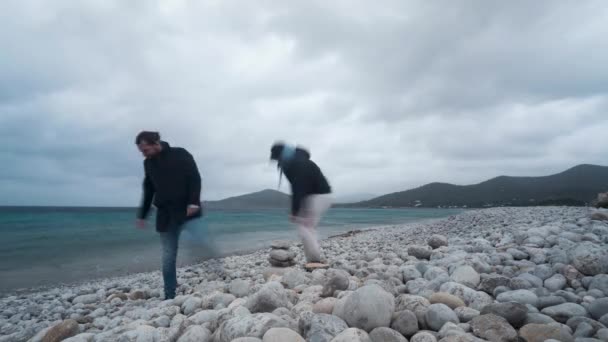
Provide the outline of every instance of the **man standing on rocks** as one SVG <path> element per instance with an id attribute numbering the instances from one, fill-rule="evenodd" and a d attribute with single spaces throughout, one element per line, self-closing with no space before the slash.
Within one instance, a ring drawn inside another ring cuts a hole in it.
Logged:
<path id="1" fill-rule="evenodd" d="M 322 216 L 331 206 L 331 188 L 321 170 L 310 158 L 310 153 L 302 148 L 292 146 L 282 143 L 275 143 L 271 148 L 271 160 L 276 160 L 281 173 L 285 175 L 291 184 L 292 194 L 292 200 L 290 220 L 298 225 L 298 231 L 303 243 L 305 256 L 308 262 L 321 262 L 321 253 L 316 231 L 316 227 Z"/>
<path id="2" fill-rule="evenodd" d="M 177 286 L 176 263 L 179 238 L 184 224 L 194 218 L 201 217 L 201 204 L 200 200 L 201 184 L 201 178 L 196 164 L 192 156 L 187 150 L 177 147 L 172 147 L 166 142 L 161 140 L 158 132 L 143 131 L 136 136 L 136 145 L 145 158 L 144 163 L 144 170 L 143 193 L 141 205 L 138 211 L 136 226 L 141 229 L 145 228 L 145 221 L 153 200 L 157 209 L 156 218 L 156 229 L 160 234 L 162 249 L 162 269 L 165 297 L 167 299 L 174 298 Z"/>

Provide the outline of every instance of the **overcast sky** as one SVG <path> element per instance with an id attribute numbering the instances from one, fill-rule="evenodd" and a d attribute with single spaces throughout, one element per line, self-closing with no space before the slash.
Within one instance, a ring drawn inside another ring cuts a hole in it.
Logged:
<path id="1" fill-rule="evenodd" d="M 279 138 L 306 146 L 329 179 L 338 197 L 399 191 L 436 181 L 470 185 L 498 175 L 548 175 L 582 163 L 607 165 L 608 145 L 608 3 L 604 1 L 284 1 L 242 1 L 4 0 L 0 2 L 0 205 L 136 205 L 140 199 L 143 160 L 132 140 L 140 130 L 158 130 L 169 144 L 185 147 L 194 155 L 203 176 L 204 199 L 215 199 L 278 186 L 278 173 L 268 161 L 270 145 Z M 285 181 L 281 190 L 290 191 Z"/>

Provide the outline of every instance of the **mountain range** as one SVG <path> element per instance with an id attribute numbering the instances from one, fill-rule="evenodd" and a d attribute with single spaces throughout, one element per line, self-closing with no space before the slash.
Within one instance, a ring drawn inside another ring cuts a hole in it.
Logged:
<path id="1" fill-rule="evenodd" d="M 360 202 L 336 204 L 337 207 L 365 208 L 408 207 L 481 207 L 504 206 L 559 205 L 584 205 L 593 201 L 599 192 L 608 191 L 608 167 L 596 165 L 583 164 L 554 175 L 530 177 L 499 176 L 477 184 L 467 185 L 457 185 L 446 183 L 432 183 L 416 188 L 384 195 Z M 229 198 L 218 201 L 204 202 L 208 208 L 223 209 L 250 209 L 285 208 L 289 206 L 290 196 L 279 191 L 267 189 L 259 192 Z"/>

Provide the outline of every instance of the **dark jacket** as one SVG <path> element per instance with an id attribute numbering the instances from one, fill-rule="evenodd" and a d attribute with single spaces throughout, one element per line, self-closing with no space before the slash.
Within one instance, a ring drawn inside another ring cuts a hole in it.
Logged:
<path id="1" fill-rule="evenodd" d="M 310 155 L 305 149 L 297 148 L 292 158 L 287 161 L 279 161 L 279 166 L 291 184 L 292 194 L 292 202 L 291 211 L 292 215 L 298 215 L 303 201 L 307 196 L 317 194 L 327 194 L 331 193 L 331 188 L 327 180 L 318 166 L 310 159 Z"/>
<path id="2" fill-rule="evenodd" d="M 143 183 L 143 198 L 138 214 L 138 218 L 142 219 L 146 218 L 153 200 L 157 208 L 156 231 L 163 232 L 177 228 L 189 219 L 194 218 L 186 216 L 187 206 L 192 204 L 200 206 L 201 178 L 196 164 L 191 154 L 183 148 L 169 146 L 165 141 L 161 142 L 162 150 L 157 156 L 145 159 L 144 164 L 145 177 Z M 200 217 L 200 211 L 194 217 Z"/>

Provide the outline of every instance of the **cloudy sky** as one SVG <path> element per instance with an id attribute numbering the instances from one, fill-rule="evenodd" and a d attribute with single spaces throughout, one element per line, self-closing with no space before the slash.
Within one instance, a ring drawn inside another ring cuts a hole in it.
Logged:
<path id="1" fill-rule="evenodd" d="M 278 138 L 306 146 L 327 175 L 338 197 L 393 192 L 435 181 L 469 184 L 500 175 L 544 175 L 559 172 L 580 163 L 608 164 L 608 44 L 608 4 L 604 1 L 363 1 L 95 0 L 3 0 L 0 4 L 0 205 L 137 205 L 140 195 L 143 162 L 132 139 L 141 130 L 158 130 L 170 144 L 185 147 L 195 156 L 204 179 L 204 199 L 215 199 L 278 186 L 277 170 L 268 162 L 269 146 Z"/>

